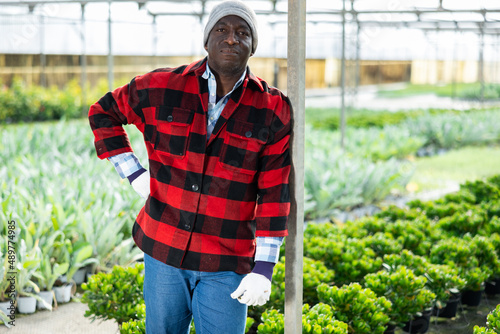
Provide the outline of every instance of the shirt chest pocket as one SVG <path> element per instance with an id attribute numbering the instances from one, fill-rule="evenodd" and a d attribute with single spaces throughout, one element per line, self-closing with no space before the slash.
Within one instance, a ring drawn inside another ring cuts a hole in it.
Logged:
<path id="1" fill-rule="evenodd" d="M 155 134 L 155 138 L 153 138 L 154 147 L 157 152 L 161 154 L 171 155 L 173 157 L 183 157 L 186 153 L 190 131 L 194 116 L 194 111 L 186 109 L 166 106 L 158 106 L 156 112 L 156 120 L 157 124 Z"/>
<path id="2" fill-rule="evenodd" d="M 260 124 L 256 124 L 235 120 L 229 120 L 227 126 L 223 144 L 219 160 L 224 168 L 243 173 L 253 174 L 257 171 L 258 167 L 259 156 L 263 147 L 267 142 L 269 135 L 269 128 Z"/>

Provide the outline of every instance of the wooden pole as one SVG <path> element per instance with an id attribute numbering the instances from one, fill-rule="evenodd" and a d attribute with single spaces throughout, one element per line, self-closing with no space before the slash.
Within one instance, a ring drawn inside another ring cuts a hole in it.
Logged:
<path id="1" fill-rule="evenodd" d="M 304 210 L 304 151 L 305 93 L 305 44 L 306 0 L 288 0 L 288 52 L 287 75 L 287 94 L 291 101 L 293 108 L 292 118 L 293 129 L 291 144 L 292 167 L 290 180 L 291 196 L 291 210 L 288 228 L 289 234 L 286 240 L 285 301 L 285 334 L 302 334 L 303 267 L 303 232 Z"/>

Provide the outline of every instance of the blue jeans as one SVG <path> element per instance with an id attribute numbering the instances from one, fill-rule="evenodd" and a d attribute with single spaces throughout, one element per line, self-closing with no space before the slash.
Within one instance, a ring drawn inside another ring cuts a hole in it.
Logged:
<path id="1" fill-rule="evenodd" d="M 197 334 L 243 334 L 245 330 L 247 311 L 247 306 L 230 297 L 231 293 L 236 290 L 244 276 L 233 272 L 202 272 L 178 269 L 163 263 L 144 253 L 145 273 L 144 286 L 143 290 L 146 307 L 146 334 L 189 334 L 190 324 L 193 317 Z"/>

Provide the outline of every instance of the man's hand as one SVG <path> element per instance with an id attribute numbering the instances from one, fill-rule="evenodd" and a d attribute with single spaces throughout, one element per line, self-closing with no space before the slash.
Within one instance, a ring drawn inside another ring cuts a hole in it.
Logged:
<path id="1" fill-rule="evenodd" d="M 143 199 L 147 199 L 150 193 L 150 174 L 148 170 L 145 171 L 145 172 L 140 175 L 134 180 L 131 183 L 131 184 L 133 188 Z"/>
<path id="2" fill-rule="evenodd" d="M 244 277 L 239 286 L 231 295 L 233 299 L 237 298 L 240 303 L 249 305 L 250 306 L 263 305 L 269 300 L 271 292 L 271 282 L 269 279 L 262 275 L 254 273 L 250 273 Z"/>

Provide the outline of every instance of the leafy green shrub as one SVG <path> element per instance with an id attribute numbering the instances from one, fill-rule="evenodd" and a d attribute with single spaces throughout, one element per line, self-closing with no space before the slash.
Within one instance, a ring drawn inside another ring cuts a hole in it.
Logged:
<path id="1" fill-rule="evenodd" d="M 386 233 L 389 233 L 404 249 L 409 250 L 418 255 L 426 255 L 430 249 L 432 244 L 430 238 L 427 234 L 428 229 L 425 228 L 428 222 L 423 219 L 417 219 L 413 221 L 403 220 L 398 220 L 393 223 L 387 224 L 386 229 Z"/>
<path id="2" fill-rule="evenodd" d="M 304 304 L 302 310 L 302 334 L 348 334 L 348 328 L 346 323 L 334 319 L 332 307 L 325 304 L 320 303 L 311 308 L 310 308 L 308 304 Z M 263 322 L 259 324 L 257 334 L 284 334 L 284 315 L 275 309 L 270 309 L 263 314 L 262 317 Z"/>
<path id="3" fill-rule="evenodd" d="M 327 222 L 329 223 L 307 223 L 304 228 L 304 237 L 305 239 L 317 236 L 318 237 L 328 238 L 329 237 L 333 235 L 336 235 L 340 233 L 340 229 L 337 225 Z"/>
<path id="4" fill-rule="evenodd" d="M 370 274 L 365 276 L 365 287 L 370 289 L 375 292 L 378 296 L 387 298 L 391 302 L 392 307 L 389 313 L 391 323 L 402 327 L 407 322 L 415 315 L 433 306 L 435 294 L 426 288 L 427 277 L 415 275 L 413 271 L 403 266 L 400 266 L 392 271 L 382 270 L 376 273 Z"/>
<path id="5" fill-rule="evenodd" d="M 483 327 L 475 326 L 474 325 L 473 334 L 496 334 L 500 333 L 500 303 L 498 306 L 487 315 L 487 328 Z"/>
<path id="6" fill-rule="evenodd" d="M 399 254 L 389 254 L 384 256 L 384 266 L 386 265 L 390 268 L 397 268 L 404 266 L 412 270 L 417 275 L 427 277 L 426 287 L 436 295 L 436 306 L 440 308 L 444 306 L 453 294 L 456 294 L 465 287 L 466 281 L 460 277 L 457 269 L 446 265 L 437 265 L 431 263 L 424 257 L 413 254 L 411 251 L 404 250 Z"/>
<path id="7" fill-rule="evenodd" d="M 433 246 L 430 252 L 430 262 L 437 264 L 444 264 L 458 269 L 458 275 L 466 281 L 465 289 L 477 291 L 482 289 L 485 280 L 489 278 L 494 273 L 487 263 L 484 258 L 478 260 L 478 256 L 484 252 L 477 249 L 477 245 L 468 238 L 468 240 L 460 238 L 453 237 L 438 242 Z"/>
<path id="8" fill-rule="evenodd" d="M 335 271 L 335 276 L 334 280 L 336 284 L 347 284 L 351 282 L 360 281 L 366 274 L 378 271 L 382 265 L 382 259 L 376 255 L 375 251 L 365 246 L 363 240 L 352 238 L 347 238 L 344 236 L 338 236 L 334 238 L 328 238 L 313 237 L 304 241 L 304 255 L 318 261 L 323 261 L 326 267 Z"/>
<path id="9" fill-rule="evenodd" d="M 365 246 L 371 249 L 375 252 L 376 256 L 381 257 L 387 254 L 394 254 L 399 253 L 403 250 L 403 245 L 393 238 L 392 234 L 388 233 L 379 232 L 372 235 L 368 236 L 361 239 Z"/>
<path id="10" fill-rule="evenodd" d="M 126 268 L 125 267 L 115 266 L 111 273 L 99 273 L 91 276 L 88 283 L 82 284 L 82 289 L 85 291 L 82 297 L 82 302 L 87 303 L 89 309 L 85 313 L 85 317 L 89 317 L 93 320 L 98 319 L 114 319 L 119 325 L 130 320 L 140 320 L 143 313 L 143 290 L 144 276 L 142 273 L 145 264 L 139 263 L 134 266 Z"/>
<path id="11" fill-rule="evenodd" d="M 377 127 L 381 128 L 385 126 L 399 124 L 408 118 L 414 118 L 425 113 L 419 110 L 407 111 L 376 111 L 364 109 L 357 109 L 351 111 L 346 121 L 347 126 L 355 128 L 362 128 Z M 340 110 L 333 108 L 326 109 L 312 108 L 307 108 L 306 113 L 306 120 L 316 128 L 320 129 L 337 130 L 340 128 Z"/>
<path id="12" fill-rule="evenodd" d="M 146 330 L 145 321 L 146 313 L 145 304 L 143 303 L 138 307 L 136 307 L 137 313 L 134 318 L 122 323 L 120 327 L 120 334 L 146 334 Z"/>
<path id="13" fill-rule="evenodd" d="M 339 288 L 335 286 L 331 287 L 326 284 L 322 284 L 318 286 L 318 295 L 321 302 L 330 305 L 333 311 L 333 316 L 337 319 L 348 324 L 349 333 L 364 334 L 383 334 L 390 319 L 388 315 L 391 309 L 391 302 L 384 297 L 378 297 L 371 289 L 363 289 L 359 283 L 352 283 Z"/>
<path id="14" fill-rule="evenodd" d="M 413 208 L 401 208 L 395 205 L 390 205 L 380 210 L 382 211 L 377 212 L 374 216 L 378 218 L 382 218 L 388 221 L 392 221 L 393 222 L 397 220 L 414 220 L 417 218 L 422 216 L 423 214 L 421 210 L 417 210 Z"/>
<path id="15" fill-rule="evenodd" d="M 487 181 L 479 180 L 473 181 L 467 181 L 459 186 L 461 190 L 466 190 L 472 193 L 475 197 L 476 203 L 480 203 L 494 201 L 498 201 L 500 198 L 500 187 Z"/>
<path id="16" fill-rule="evenodd" d="M 487 212 L 479 208 L 475 208 L 464 212 L 457 212 L 451 216 L 445 217 L 439 220 L 438 227 L 454 236 L 463 236 L 468 233 L 475 235 L 477 234 L 484 228 L 488 221 Z"/>
<path id="17" fill-rule="evenodd" d="M 342 233 L 347 236 L 351 238 L 361 238 L 376 234 L 380 232 L 384 232 L 387 222 L 384 220 L 375 216 L 369 217 L 363 217 L 354 221 L 349 221 L 343 226 Z"/>

